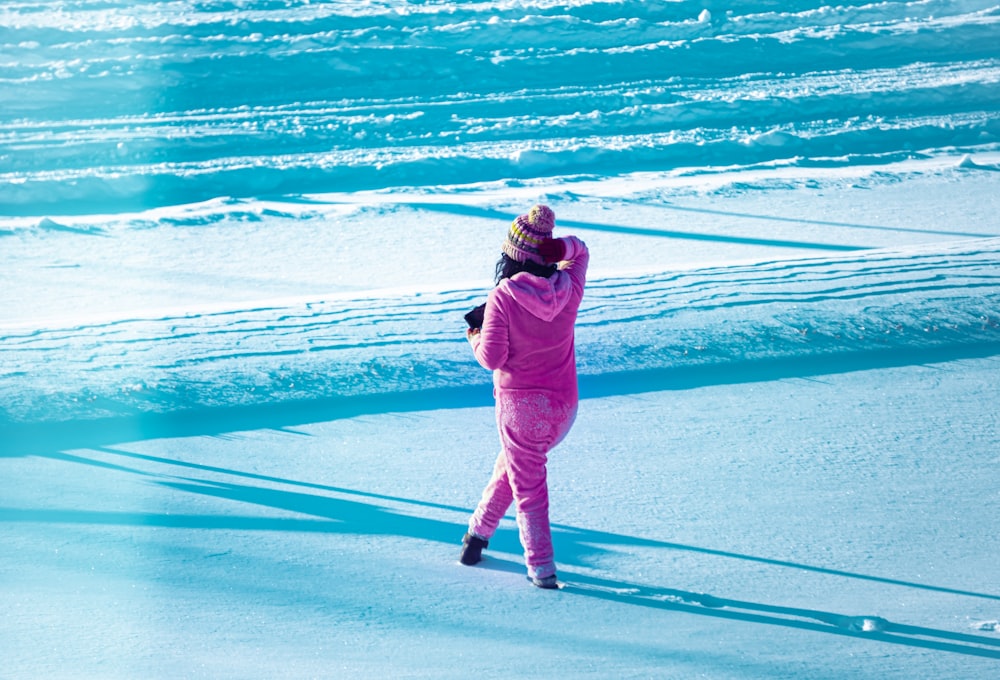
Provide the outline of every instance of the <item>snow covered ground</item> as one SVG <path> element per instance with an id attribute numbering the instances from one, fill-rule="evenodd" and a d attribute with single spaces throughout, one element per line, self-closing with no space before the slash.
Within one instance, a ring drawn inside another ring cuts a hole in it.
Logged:
<path id="1" fill-rule="evenodd" d="M 818 0 L 405 2 L 20 0 L 0 6 L 0 617 L 1 678 L 351 678 L 356 677 L 987 678 L 1000 668 L 1000 417 L 1000 4 L 977 0 L 825 3 Z M 460 316 L 484 297 L 508 221 L 541 200 L 555 208 L 559 233 L 577 233 L 592 249 L 591 276 L 576 335 L 583 401 L 575 429 L 551 457 L 550 480 L 561 591 L 544 593 L 525 582 L 514 521 L 501 528 L 480 568 L 457 564 L 458 544 L 496 452 L 489 377 L 470 357 Z"/>

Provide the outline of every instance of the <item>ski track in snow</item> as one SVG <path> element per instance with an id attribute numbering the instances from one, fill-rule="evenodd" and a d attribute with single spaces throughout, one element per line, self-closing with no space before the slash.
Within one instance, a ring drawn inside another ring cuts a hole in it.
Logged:
<path id="1" fill-rule="evenodd" d="M 1000 9 L 992 0 L 826 3 L 815 2 L 648 3 L 644 2 L 312 3 L 296 0 L 263 3 L 125 2 L 87 3 L 37 0 L 6 3 L 0 10 L 0 215 L 72 214 L 196 202 L 220 196 L 247 197 L 578 174 L 782 164 L 806 167 L 856 165 L 941 154 L 996 151 L 1000 140 L 1000 63 L 996 51 Z"/>
<path id="2" fill-rule="evenodd" d="M 578 322 L 577 347 L 584 394 L 665 389 L 684 383 L 689 370 L 709 381 L 715 369 L 727 372 L 731 381 L 740 366 L 774 371 L 774 361 L 798 362 L 797 372 L 844 370 L 860 357 L 875 356 L 882 362 L 924 362 L 936 351 L 996 353 L 1000 343 L 1000 272 L 1000 239 L 981 239 L 895 250 L 863 251 L 840 256 L 710 268 L 590 282 Z M 476 389 L 487 398 L 489 375 L 475 364 L 464 338 L 461 315 L 484 298 L 487 290 L 449 290 L 388 296 L 340 298 L 148 318 L 119 319 L 64 327 L 0 328 L 0 387 L 8 423 L 131 415 L 164 411 L 329 399 L 384 394 L 420 395 L 427 390 L 452 390 L 459 403 Z"/>

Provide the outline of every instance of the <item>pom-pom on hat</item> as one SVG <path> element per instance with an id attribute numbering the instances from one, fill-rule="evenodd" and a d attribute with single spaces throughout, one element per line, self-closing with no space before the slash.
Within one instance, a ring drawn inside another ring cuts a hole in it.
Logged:
<path id="1" fill-rule="evenodd" d="M 502 247 L 503 252 L 513 259 L 519 262 L 533 261 L 544 264 L 544 260 L 538 251 L 538 245 L 547 239 L 551 239 L 555 221 L 555 214 L 547 205 L 536 205 L 525 215 L 518 216 L 511 224 L 505 241 Z"/>

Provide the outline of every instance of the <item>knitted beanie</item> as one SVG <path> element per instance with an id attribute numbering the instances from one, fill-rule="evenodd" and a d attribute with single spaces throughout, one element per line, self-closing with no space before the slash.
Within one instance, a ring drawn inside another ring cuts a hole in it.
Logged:
<path id="1" fill-rule="evenodd" d="M 538 246 L 543 240 L 551 239 L 555 221 L 555 214 L 547 205 L 536 205 L 525 215 L 518 216 L 511 224 L 502 249 L 509 257 L 519 262 L 532 261 L 543 264 L 545 260 L 538 254 Z"/>

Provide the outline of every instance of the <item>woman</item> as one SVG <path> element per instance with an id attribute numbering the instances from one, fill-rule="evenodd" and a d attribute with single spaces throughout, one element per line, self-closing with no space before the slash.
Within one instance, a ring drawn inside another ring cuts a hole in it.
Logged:
<path id="1" fill-rule="evenodd" d="M 577 413 L 578 394 L 574 344 L 574 325 L 583 294 L 589 253 L 584 243 L 575 237 L 552 238 L 555 216 L 548 206 L 539 205 L 512 221 L 497 268 L 497 286 L 489 293 L 481 328 L 470 328 L 467 335 L 476 359 L 483 367 L 493 371 L 497 423 L 502 447 L 489 480 L 463 540 L 461 564 L 476 564 L 512 501 L 515 505 L 517 522 L 529 578 L 538 588 L 558 588 L 549 520 L 546 474 L 547 454 L 567 435 Z"/>

